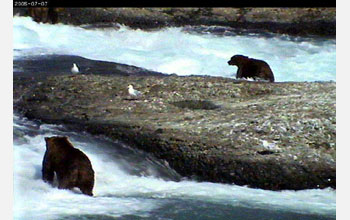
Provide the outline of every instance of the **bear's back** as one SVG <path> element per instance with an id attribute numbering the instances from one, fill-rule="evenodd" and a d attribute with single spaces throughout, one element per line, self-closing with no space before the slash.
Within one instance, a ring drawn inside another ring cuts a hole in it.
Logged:
<path id="1" fill-rule="evenodd" d="M 67 137 L 54 136 L 54 137 L 45 138 L 46 142 L 47 150 L 49 155 L 52 159 L 51 160 L 56 167 L 69 166 L 75 166 L 81 164 L 85 164 L 84 166 L 88 165 L 92 170 L 91 160 L 90 162 L 89 158 L 82 151 L 74 147 L 69 141 Z M 63 160 L 66 163 L 62 163 Z"/>
<path id="2" fill-rule="evenodd" d="M 248 62 L 243 66 L 244 70 L 242 76 L 243 77 L 260 77 L 260 78 L 269 80 L 270 82 L 274 82 L 274 76 L 272 71 L 268 63 L 262 60 L 254 59 L 250 58 Z"/>

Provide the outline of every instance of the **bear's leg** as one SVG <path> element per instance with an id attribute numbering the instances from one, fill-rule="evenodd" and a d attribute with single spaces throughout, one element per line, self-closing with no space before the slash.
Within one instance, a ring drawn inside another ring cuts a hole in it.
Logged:
<path id="1" fill-rule="evenodd" d="M 51 184 L 53 183 L 54 175 L 54 171 L 51 165 L 51 163 L 49 159 L 48 158 L 47 153 L 45 153 L 42 165 L 42 178 L 45 182 L 49 182 Z"/>
<path id="2" fill-rule="evenodd" d="M 61 180 L 59 180 L 58 188 L 61 189 L 72 189 L 74 187 L 73 184 L 71 184 L 70 180 L 68 178 L 64 178 Z"/>
<path id="3" fill-rule="evenodd" d="M 242 78 L 242 68 L 240 67 L 239 66 L 236 74 L 236 79 Z"/>
<path id="4" fill-rule="evenodd" d="M 82 193 L 90 196 L 93 196 L 92 189 L 93 191 L 93 184 L 82 184 L 78 186 Z"/>
<path id="5" fill-rule="evenodd" d="M 54 175 L 54 171 L 50 170 L 47 170 L 43 169 L 42 172 L 42 178 L 45 182 L 49 182 L 51 184 L 53 183 Z"/>
<path id="6" fill-rule="evenodd" d="M 76 186 L 76 185 L 78 178 L 78 169 L 77 171 L 76 169 L 71 171 L 67 174 L 63 175 L 58 175 L 58 181 L 59 183 L 58 188 L 61 189 L 71 189 Z"/>
<path id="7" fill-rule="evenodd" d="M 91 196 L 93 196 L 93 192 L 94 181 L 94 177 L 93 173 L 90 172 L 86 170 L 80 170 L 79 176 L 78 183 L 77 187 L 81 190 L 82 193 Z"/>

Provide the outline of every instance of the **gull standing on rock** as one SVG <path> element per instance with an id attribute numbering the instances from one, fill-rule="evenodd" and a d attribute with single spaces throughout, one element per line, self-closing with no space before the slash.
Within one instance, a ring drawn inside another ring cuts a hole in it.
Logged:
<path id="1" fill-rule="evenodd" d="M 128 89 L 129 95 L 136 97 L 141 95 L 141 92 L 134 89 L 132 85 L 128 85 Z"/>
<path id="2" fill-rule="evenodd" d="M 75 74 L 79 73 L 79 69 L 77 65 L 74 63 L 73 64 L 73 68 L 72 66 L 71 71 L 74 75 Z"/>

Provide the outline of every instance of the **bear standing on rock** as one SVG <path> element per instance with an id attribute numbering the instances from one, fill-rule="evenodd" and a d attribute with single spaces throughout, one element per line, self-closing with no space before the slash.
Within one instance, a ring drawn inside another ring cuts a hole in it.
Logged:
<path id="1" fill-rule="evenodd" d="M 274 82 L 274 76 L 272 71 L 268 64 L 264 61 L 250 58 L 246 56 L 240 55 L 234 55 L 228 62 L 229 65 L 236 65 L 238 68 L 236 76 L 237 80 L 239 78 L 251 78 L 255 79 L 260 78 L 260 79 L 269 80 L 270 82 Z"/>
<path id="2" fill-rule="evenodd" d="M 83 152 L 78 149 L 74 148 L 72 144 L 69 141 L 67 137 L 54 136 L 52 137 L 45 137 L 46 145 L 46 151 L 43 159 L 42 168 L 42 177 L 45 182 L 53 183 L 54 173 L 56 173 L 58 181 L 58 189 L 71 189 L 78 186 L 82 193 L 90 196 L 94 196 L 92 192 L 94 184 L 94 171 L 92 167 L 91 163 L 89 159 Z"/>

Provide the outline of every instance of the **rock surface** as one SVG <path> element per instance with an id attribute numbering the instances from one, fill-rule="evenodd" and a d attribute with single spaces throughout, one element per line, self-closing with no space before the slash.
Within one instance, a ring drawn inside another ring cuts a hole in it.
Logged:
<path id="1" fill-rule="evenodd" d="M 24 76 L 19 74 L 14 76 L 14 110 L 21 113 L 31 119 L 38 119 L 46 123 L 64 124 L 72 129 L 82 130 L 120 140 L 153 154 L 157 157 L 164 160 L 181 175 L 203 181 L 221 182 L 273 190 L 336 187 L 336 117 L 335 113 L 336 97 L 336 86 L 334 82 L 291 83 L 272 83 L 239 81 L 227 78 L 194 76 L 181 77 L 174 75 L 168 76 L 154 75 L 146 76 L 129 74 L 112 74 L 108 75 L 88 74 L 72 75 L 66 74 L 43 77 Z M 127 87 L 130 84 L 143 93 L 142 97 L 134 98 L 128 96 Z"/>
<path id="2" fill-rule="evenodd" d="M 41 21 L 54 20 L 65 24 L 82 25 L 86 27 L 118 27 L 117 23 L 126 25 L 135 28 L 149 29 L 173 26 L 196 25 L 217 25 L 235 28 L 239 31 L 247 29 L 251 32 L 255 32 L 266 31 L 283 34 L 300 35 L 311 35 L 330 36 L 335 37 L 336 31 L 336 8 L 66 8 L 62 9 L 56 9 L 53 18 L 47 18 L 47 13 L 43 15 Z M 34 16 L 27 9 L 19 8 L 14 8 L 13 14 Z M 35 16 L 35 20 L 40 21 L 39 17 Z"/>

